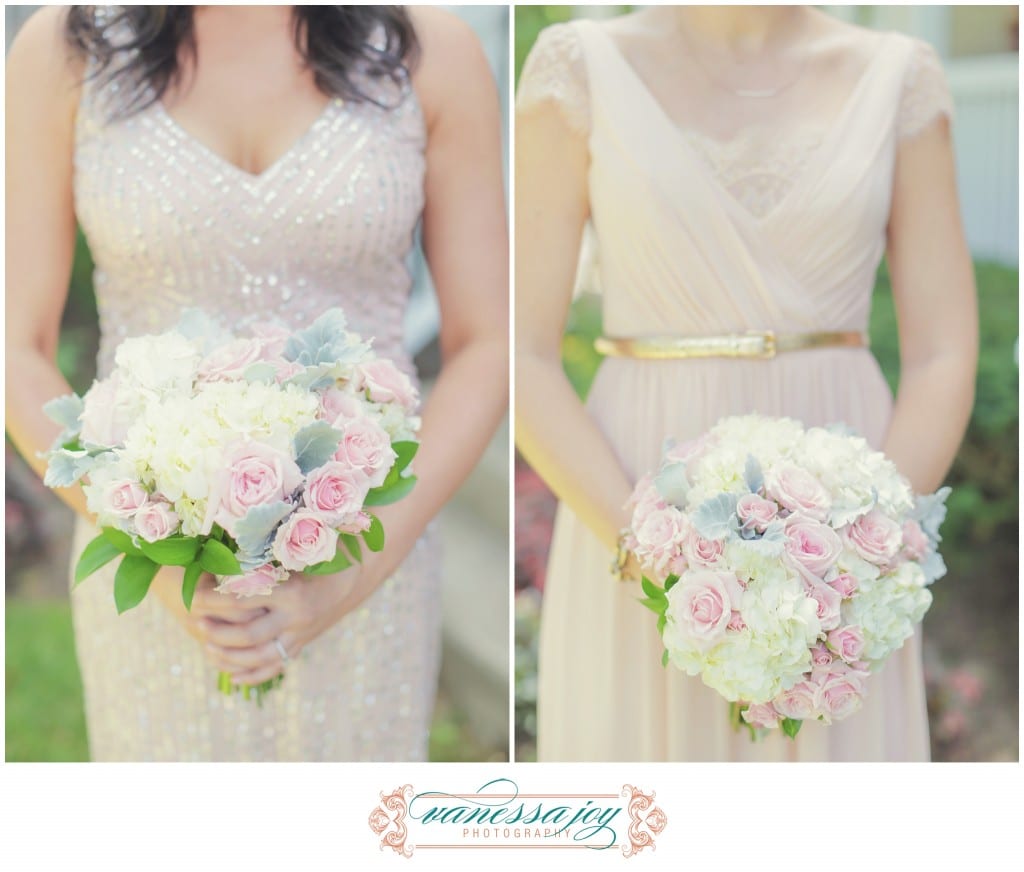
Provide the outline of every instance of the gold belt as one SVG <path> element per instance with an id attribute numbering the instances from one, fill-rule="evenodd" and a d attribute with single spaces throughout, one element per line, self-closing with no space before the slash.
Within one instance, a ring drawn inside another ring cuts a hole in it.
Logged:
<path id="1" fill-rule="evenodd" d="M 648 359 L 679 359 L 709 357 L 771 359 L 781 352 L 828 347 L 868 347 L 867 337 L 859 331 L 826 331 L 792 334 L 778 334 L 769 330 L 711 336 L 689 337 L 658 337 L 628 338 L 601 336 L 594 340 L 594 348 L 603 355 L 613 357 Z"/>

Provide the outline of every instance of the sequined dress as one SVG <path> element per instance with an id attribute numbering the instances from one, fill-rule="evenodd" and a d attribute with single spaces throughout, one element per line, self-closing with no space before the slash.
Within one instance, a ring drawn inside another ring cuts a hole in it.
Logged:
<path id="1" fill-rule="evenodd" d="M 954 111 L 937 53 L 926 42 L 895 32 L 854 31 L 842 48 L 849 63 L 827 76 L 805 76 L 771 99 L 730 98 L 697 69 L 660 78 L 671 83 L 657 98 L 621 44 L 615 18 L 555 25 L 542 31 L 523 69 L 517 96 L 517 116 L 552 110 L 588 143 L 590 215 L 606 333 L 613 336 L 706 335 L 769 329 L 784 332 L 866 329 L 876 271 L 884 250 L 898 145 Z M 652 616 L 637 604 L 638 590 L 611 577 L 611 554 L 564 502 L 558 508 L 545 583 L 538 674 L 538 758 L 544 761 L 926 761 L 929 745 L 919 631 L 871 678 L 863 709 L 833 726 L 807 721 L 793 743 L 776 731 L 758 744 L 730 726 L 728 704 L 698 679 L 660 665 L 662 646 Z M 894 401 L 871 350 L 828 348 L 781 355 L 771 360 L 649 360 L 609 358 L 602 362 L 585 405 L 632 481 L 656 467 L 665 438 L 693 439 L 728 414 L 788 415 L 811 425 L 845 422 L 878 448 L 884 443 Z"/>
<path id="2" fill-rule="evenodd" d="M 180 127 L 160 102 L 118 120 L 109 120 L 127 99 L 124 86 L 87 79 L 77 113 L 74 155 L 74 205 L 95 262 L 94 278 L 101 330 L 98 372 L 109 372 L 120 339 L 172 327 L 185 307 L 200 306 L 232 327 L 272 317 L 294 327 L 307 324 L 328 307 L 342 306 L 354 331 L 374 338 L 374 348 L 416 377 L 403 343 L 403 313 L 412 282 L 408 262 L 423 203 L 425 124 L 411 84 L 362 76 L 361 88 L 387 107 L 332 98 L 308 131 L 265 171 L 254 176 L 220 157 Z M 290 663 L 284 682 L 260 706 L 216 691 L 217 670 L 206 661 L 200 646 L 154 596 L 118 617 L 112 595 L 113 569 L 108 566 L 73 589 L 71 598 L 77 653 L 83 680 L 91 758 L 100 761 L 389 761 L 425 759 L 440 656 L 440 558 L 436 531 L 430 527 L 402 566 L 365 603 L 311 643 Z M 82 521 L 76 529 L 72 561 L 97 531 Z"/>

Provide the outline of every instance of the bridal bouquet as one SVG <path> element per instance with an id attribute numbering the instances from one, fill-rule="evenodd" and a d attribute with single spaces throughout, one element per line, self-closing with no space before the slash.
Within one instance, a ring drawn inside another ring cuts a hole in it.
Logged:
<path id="1" fill-rule="evenodd" d="M 700 678 L 730 702 L 734 723 L 748 725 L 755 739 L 764 729 L 780 727 L 792 739 L 808 717 L 831 723 L 857 711 L 866 693 L 866 677 L 910 636 L 932 602 L 928 585 L 946 573 L 937 548 L 949 488 L 915 498 L 908 483 L 882 453 L 870 449 L 865 440 L 833 428 L 805 428 L 792 419 L 751 416 L 724 418 L 699 439 L 667 447 L 659 471 L 639 481 L 629 503 L 633 516 L 623 542 L 644 567 L 643 603 L 659 615 L 658 626 L 665 649 L 662 660 Z"/>
<path id="2" fill-rule="evenodd" d="M 267 595 L 292 572 L 329 575 L 361 560 L 361 543 L 374 552 L 384 547 L 384 530 L 369 508 L 397 501 L 415 485 L 410 465 L 417 448 L 417 392 L 408 377 L 347 328 L 343 312 L 332 308 L 305 329 L 291 331 L 275 324 L 257 324 L 244 335 L 233 336 L 197 310 L 186 311 L 177 327 L 160 334 L 125 339 L 115 351 L 115 369 L 81 396 L 71 395 L 52 400 L 43 409 L 64 428 L 47 455 L 46 485 L 56 488 L 82 481 L 89 508 L 103 531 L 83 551 L 75 569 L 75 584 L 118 557 L 113 596 L 120 614 L 142 602 L 160 565 L 185 566 L 182 599 L 189 608 L 201 572 L 217 575 L 219 591 L 241 597 Z M 220 688 L 231 693 L 230 677 L 221 674 Z M 258 686 L 258 697 L 276 682 Z"/>

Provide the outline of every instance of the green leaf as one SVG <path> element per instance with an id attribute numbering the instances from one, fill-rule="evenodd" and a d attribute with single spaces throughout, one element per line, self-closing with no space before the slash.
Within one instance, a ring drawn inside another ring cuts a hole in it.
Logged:
<path id="1" fill-rule="evenodd" d="M 781 722 L 781 729 L 790 739 L 794 739 L 801 728 L 802 720 L 787 718 L 783 718 Z"/>
<path id="2" fill-rule="evenodd" d="M 149 589 L 151 583 L 159 568 L 158 564 L 143 556 L 126 555 L 122 560 L 115 575 L 114 584 L 114 594 L 117 610 L 119 615 L 141 603 Z"/>
<path id="3" fill-rule="evenodd" d="M 405 470 L 409 465 L 415 456 L 419 447 L 419 443 L 414 441 L 403 441 L 393 443 L 392 447 L 397 456 L 396 460 L 392 468 L 400 472 Z"/>
<path id="4" fill-rule="evenodd" d="M 659 615 L 657 623 L 657 627 L 659 634 L 663 634 L 663 632 L 667 623 L 667 616 L 663 613 Z"/>
<path id="5" fill-rule="evenodd" d="M 645 577 L 642 577 L 641 582 L 642 589 L 651 599 L 664 601 L 666 598 L 664 589 L 655 584 Z"/>
<path id="6" fill-rule="evenodd" d="M 379 552 L 383 549 L 385 542 L 385 535 L 383 526 L 379 519 L 375 516 L 371 515 L 371 523 L 369 528 L 362 533 L 363 539 L 367 547 L 373 552 Z"/>
<path id="7" fill-rule="evenodd" d="M 386 484 L 378 488 L 371 489 L 364 501 L 364 506 L 377 506 L 391 504 L 405 497 L 413 488 L 417 479 L 414 475 L 400 479 L 396 483 L 390 486 Z"/>
<path id="8" fill-rule="evenodd" d="M 661 660 L 663 668 L 668 666 L 669 660 L 669 653 L 668 649 L 664 649 Z"/>
<path id="9" fill-rule="evenodd" d="M 185 569 L 182 590 L 182 598 L 186 609 L 190 611 L 198 580 L 202 572 L 202 567 L 200 561 L 196 561 L 189 564 Z"/>
<path id="10" fill-rule="evenodd" d="M 329 561 L 319 563 L 306 568 L 304 572 L 310 575 L 325 575 L 340 572 L 352 565 L 346 554 L 344 549 L 339 545 L 333 558 Z"/>
<path id="11" fill-rule="evenodd" d="M 102 532 L 84 548 L 75 567 L 74 584 L 76 585 L 110 561 L 122 554 L 121 550 L 116 547 Z"/>
<path id="12" fill-rule="evenodd" d="M 666 602 L 664 598 L 658 599 L 647 597 L 637 600 L 643 605 L 660 616 L 664 613 L 666 606 Z"/>
<path id="13" fill-rule="evenodd" d="M 187 566 L 195 560 L 200 544 L 198 538 L 175 536 L 154 542 L 140 541 L 140 548 L 145 555 L 158 564 L 165 565 Z"/>
<path id="14" fill-rule="evenodd" d="M 122 531 L 112 527 L 102 527 L 102 534 L 110 542 L 121 552 L 131 556 L 140 557 L 144 556 L 143 552 L 134 544 L 130 536 Z"/>
<path id="15" fill-rule="evenodd" d="M 341 533 L 340 538 L 346 547 L 353 559 L 357 562 L 362 562 L 362 555 L 360 543 L 358 537 L 354 535 L 345 533 Z"/>
<path id="16" fill-rule="evenodd" d="M 668 576 L 665 582 L 664 589 L 666 593 L 679 581 L 679 576 L 674 574 Z"/>
<path id="17" fill-rule="evenodd" d="M 211 538 L 204 545 L 199 555 L 199 563 L 203 569 L 215 575 L 242 575 L 242 569 L 234 553 L 224 544 Z"/>

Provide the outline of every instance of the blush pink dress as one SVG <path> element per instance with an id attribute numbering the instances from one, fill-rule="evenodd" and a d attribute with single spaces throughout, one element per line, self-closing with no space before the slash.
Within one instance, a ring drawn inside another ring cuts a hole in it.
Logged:
<path id="1" fill-rule="evenodd" d="M 897 144 L 953 110 L 937 55 L 926 43 L 898 33 L 852 30 L 861 46 L 872 41 L 862 63 L 827 80 L 806 77 L 777 100 L 724 99 L 700 76 L 676 77 L 678 103 L 670 111 L 626 58 L 613 19 L 553 25 L 541 33 L 522 73 L 517 100 L 519 116 L 545 105 L 556 105 L 568 126 L 586 136 L 590 147 L 589 200 L 606 334 L 619 336 L 706 335 L 757 329 L 780 331 L 866 330 L 876 269 L 884 252 Z M 564 503 L 557 514 L 544 594 L 539 656 L 538 757 L 545 761 L 755 761 L 928 760 L 929 744 L 919 632 L 870 681 L 869 696 L 860 712 L 830 727 L 807 722 L 794 743 L 777 731 L 758 744 L 730 726 L 726 701 L 696 678 L 660 664 L 661 644 L 652 615 L 637 603 L 636 587 L 614 581 L 606 549 Z M 880 448 L 890 419 L 893 398 L 873 355 L 867 349 L 828 349 L 782 354 L 772 360 L 604 360 L 588 397 L 586 407 L 633 481 L 657 465 L 664 438 L 690 439 L 725 415 L 752 413 L 793 416 L 811 426 L 843 421 Z"/>
<path id="2" fill-rule="evenodd" d="M 125 86 L 86 80 L 78 112 L 74 156 L 74 203 L 95 262 L 95 285 L 102 335 L 98 364 L 101 375 L 110 370 L 116 346 L 124 337 L 168 329 L 186 307 L 201 307 L 232 328 L 253 320 L 275 319 L 292 326 L 306 325 L 329 307 L 342 306 L 353 330 L 373 339 L 375 349 L 415 376 L 411 358 L 403 347 L 402 317 L 412 281 L 407 263 L 424 200 L 425 124 L 412 85 L 362 76 L 362 88 L 385 106 L 331 99 L 308 131 L 265 171 L 255 176 L 226 161 L 187 133 L 159 103 L 113 122 L 109 116 L 127 103 Z M 217 693 L 217 670 L 208 663 L 200 646 L 152 594 L 136 609 L 117 616 L 112 593 L 113 570 L 110 565 L 73 589 L 71 600 L 78 658 L 84 684 L 89 746 L 93 761 L 388 761 L 425 759 L 440 657 L 440 556 L 436 531 L 430 528 L 401 568 L 358 608 L 310 644 L 288 665 L 285 682 L 266 697 L 263 706 Z M 80 521 L 72 559 L 98 531 Z"/>

